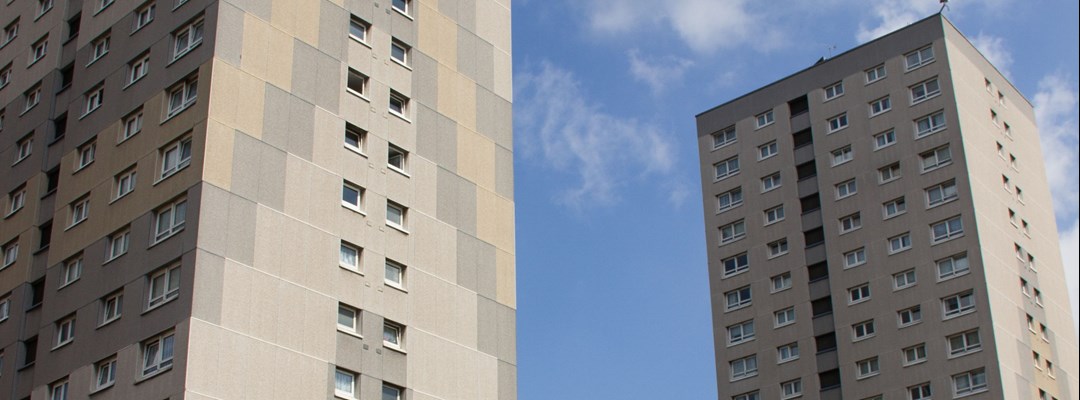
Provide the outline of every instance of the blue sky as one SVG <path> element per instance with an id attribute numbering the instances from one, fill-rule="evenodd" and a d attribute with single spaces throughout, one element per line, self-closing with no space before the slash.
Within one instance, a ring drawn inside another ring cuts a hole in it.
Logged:
<path id="1" fill-rule="evenodd" d="M 938 11 L 938 0 L 802 0 L 780 1 L 718 0 L 513 0 L 513 7 L 517 237 L 519 393 L 522 400 L 573 399 L 716 399 L 716 389 L 702 209 L 694 115 L 806 67 L 821 57 L 839 53 Z M 1065 264 L 1070 273 L 1072 305 L 1076 316 L 1078 181 L 1078 5 L 1076 1 L 954 0 L 945 14 L 1036 105 L 1050 182 L 1053 187 Z"/>

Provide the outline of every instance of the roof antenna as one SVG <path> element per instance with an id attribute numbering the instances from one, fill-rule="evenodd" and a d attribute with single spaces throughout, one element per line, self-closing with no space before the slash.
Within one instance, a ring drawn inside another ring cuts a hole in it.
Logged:
<path id="1" fill-rule="evenodd" d="M 836 48 L 838 46 L 834 45 L 828 45 L 827 48 L 828 53 L 828 57 L 826 58 L 831 59 L 832 57 L 832 53 Z"/>
<path id="2" fill-rule="evenodd" d="M 939 9 L 939 14 L 941 13 L 948 8 L 948 1 L 950 0 L 940 0 L 940 2 L 942 6 L 940 10 Z"/>

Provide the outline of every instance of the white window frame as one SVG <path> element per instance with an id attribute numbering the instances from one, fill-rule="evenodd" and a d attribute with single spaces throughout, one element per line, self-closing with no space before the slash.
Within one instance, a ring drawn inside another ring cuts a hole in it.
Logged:
<path id="1" fill-rule="evenodd" d="M 732 382 L 756 376 L 758 375 L 758 366 L 756 354 L 729 361 L 729 380 Z"/>
<path id="2" fill-rule="evenodd" d="M 908 250 L 912 248 L 912 243 L 910 235 L 910 232 L 905 232 L 899 235 L 893 236 L 887 239 L 887 250 L 890 255 L 899 253 Z"/>
<path id="3" fill-rule="evenodd" d="M 980 334 L 978 329 L 974 329 L 946 336 L 946 340 L 949 358 L 955 358 L 981 351 L 982 347 Z M 954 343 L 957 339 L 960 343 Z"/>
<path id="4" fill-rule="evenodd" d="M 912 268 L 893 274 L 893 286 L 894 290 L 901 290 L 917 285 L 917 275 L 916 270 Z"/>
<path id="5" fill-rule="evenodd" d="M 790 272 L 787 272 L 771 277 L 771 293 L 781 292 L 782 291 L 787 290 L 793 287 L 793 280 Z"/>
<path id="6" fill-rule="evenodd" d="M 93 392 L 100 391 L 113 386 L 116 381 L 117 358 L 115 355 L 95 363 L 94 371 L 94 381 Z"/>
<path id="7" fill-rule="evenodd" d="M 96 39 L 90 44 L 91 52 L 90 58 L 87 64 L 88 66 L 107 55 L 109 51 L 111 39 L 111 35 L 107 33 L 97 39 Z"/>
<path id="8" fill-rule="evenodd" d="M 6 321 L 10 316 L 11 307 L 10 294 L 0 297 L 0 322 Z"/>
<path id="9" fill-rule="evenodd" d="M 339 247 L 339 267 L 355 272 L 361 272 L 361 262 L 362 248 L 353 245 L 344 241 L 341 241 Z M 351 264 L 347 258 L 347 257 L 352 259 Z"/>
<path id="10" fill-rule="evenodd" d="M 404 232 L 407 232 L 408 220 L 408 207 L 389 200 L 387 200 L 386 211 L 386 224 L 391 227 Z M 397 216 L 396 221 L 391 218 L 395 215 Z"/>
<path id="11" fill-rule="evenodd" d="M 799 347 L 798 342 L 794 342 L 788 344 L 777 347 L 777 363 L 780 364 L 796 360 L 800 358 L 800 351 Z"/>
<path id="12" fill-rule="evenodd" d="M 142 109 L 140 108 L 126 116 L 123 121 L 118 141 L 118 143 L 121 143 L 141 132 L 144 118 Z"/>
<path id="13" fill-rule="evenodd" d="M 729 291 L 725 293 L 725 312 L 731 311 L 747 307 L 752 305 L 752 291 L 750 286 L 748 285 Z"/>
<path id="14" fill-rule="evenodd" d="M 403 264 L 387 259 L 384 265 L 384 283 L 389 286 L 399 289 L 404 290 L 406 283 L 406 273 L 407 267 Z M 396 269 L 398 278 L 395 282 L 391 277 Z"/>
<path id="15" fill-rule="evenodd" d="M 952 160 L 951 149 L 949 145 L 945 145 L 920 154 L 922 173 L 926 173 L 943 167 L 951 164 Z M 927 160 L 932 160 L 934 161 L 928 165 Z"/>
<path id="16" fill-rule="evenodd" d="M 933 62 L 935 59 L 934 51 L 932 45 L 928 45 L 926 46 L 915 50 L 904 55 L 906 71 L 911 71 Z"/>
<path id="17" fill-rule="evenodd" d="M 775 123 L 775 118 L 774 111 L 770 109 L 755 116 L 756 129 L 760 129 Z"/>
<path id="18" fill-rule="evenodd" d="M 776 172 L 762 178 L 761 179 L 761 183 L 762 193 L 769 192 L 778 188 L 782 186 L 782 181 L 780 172 Z"/>
<path id="19" fill-rule="evenodd" d="M 754 392 L 744 393 L 732 397 L 732 400 L 760 400 L 760 396 L 758 391 L 752 391 Z"/>
<path id="20" fill-rule="evenodd" d="M 785 218 L 785 212 L 783 204 L 776 206 L 768 209 L 763 212 L 764 216 L 764 225 L 768 226 L 769 225 L 783 221 Z"/>
<path id="21" fill-rule="evenodd" d="M 778 240 L 771 242 L 767 244 L 768 254 L 768 258 L 770 259 L 782 256 L 789 253 L 789 245 L 786 237 Z"/>
<path id="22" fill-rule="evenodd" d="M 391 0 L 391 8 L 395 11 L 411 19 L 410 11 L 411 13 L 411 0 Z M 402 9 L 402 5 L 404 6 Z"/>
<path id="23" fill-rule="evenodd" d="M 353 400 L 358 399 L 357 382 L 358 374 L 339 368 L 335 368 L 334 387 L 334 396 L 338 398 Z M 342 379 L 341 383 L 345 383 L 346 379 L 348 388 L 344 388 L 339 385 L 339 378 Z"/>
<path id="24" fill-rule="evenodd" d="M 98 326 L 103 326 L 120 319 L 122 317 L 123 305 L 123 292 L 117 292 L 106 296 L 101 299 L 101 318 Z"/>
<path id="25" fill-rule="evenodd" d="M 831 134 L 837 132 L 846 128 L 849 126 L 849 121 L 846 112 L 827 119 L 827 134 Z"/>
<path id="26" fill-rule="evenodd" d="M 20 162 L 28 158 L 32 154 L 33 144 L 33 140 L 32 136 L 17 141 L 16 146 L 16 156 L 15 160 L 12 165 L 18 164 Z"/>
<path id="27" fill-rule="evenodd" d="M 80 255 L 63 263 L 61 270 L 60 284 L 59 288 L 65 287 L 79 280 L 83 269 L 83 257 Z"/>
<path id="28" fill-rule="evenodd" d="M 745 220 L 741 219 L 725 225 L 724 225 L 719 228 L 720 236 L 719 235 L 720 240 L 719 244 L 722 246 L 739 240 L 745 238 L 746 234 Z M 725 233 L 730 230 L 730 233 Z"/>
<path id="29" fill-rule="evenodd" d="M 136 32 L 150 23 L 154 21 L 156 4 L 154 2 L 150 2 L 133 11 L 133 26 L 132 33 Z"/>
<path id="30" fill-rule="evenodd" d="M 388 148 L 388 152 L 387 167 L 394 171 L 402 174 L 408 176 L 408 166 L 409 152 L 399 147 L 389 143 Z M 395 162 L 396 158 L 400 162 Z"/>
<path id="31" fill-rule="evenodd" d="M 891 110 L 891 100 L 890 96 L 884 96 L 873 101 L 869 103 L 869 116 L 872 117 L 878 116 Z"/>
<path id="32" fill-rule="evenodd" d="M 879 180 L 879 184 L 883 184 L 891 182 L 896 180 L 902 177 L 902 170 L 898 162 L 883 167 L 878 169 Z"/>
<path id="33" fill-rule="evenodd" d="M 942 131 L 948 127 L 943 109 L 913 120 L 915 137 L 917 140 Z M 923 126 L 925 123 L 925 129 Z"/>
<path id="34" fill-rule="evenodd" d="M 370 24 L 355 15 L 351 15 L 349 25 L 348 35 L 351 39 L 364 44 L 368 43 L 367 39 L 370 32 Z"/>
<path id="35" fill-rule="evenodd" d="M 161 162 L 159 181 L 174 175 L 189 166 L 192 158 L 192 138 L 187 136 L 173 142 L 164 147 L 159 151 Z"/>
<path id="36" fill-rule="evenodd" d="M 872 296 L 870 287 L 868 283 L 865 283 L 852 287 L 848 289 L 848 305 L 853 305 L 865 302 L 870 300 Z"/>
<path id="37" fill-rule="evenodd" d="M 902 328 L 918 324 L 922 322 L 922 314 L 921 305 L 917 305 L 897 311 L 897 323 L 898 328 Z"/>
<path id="38" fill-rule="evenodd" d="M 781 399 L 785 400 L 790 399 L 797 398 L 802 396 L 802 384 L 801 379 L 795 379 L 793 380 L 787 381 L 780 384 L 781 390 Z"/>
<path id="39" fill-rule="evenodd" d="M 963 397 L 984 392 L 989 391 L 985 368 L 979 368 L 974 370 L 968 371 L 958 374 L 952 376 L 952 385 L 954 393 L 954 398 Z"/>
<path id="40" fill-rule="evenodd" d="M 185 227 L 187 206 L 186 199 L 179 199 L 157 209 L 154 216 L 154 237 L 153 244 L 159 243 L 182 231 Z M 182 212 L 184 215 L 178 218 L 178 214 Z M 167 218 L 164 221 L 163 217 Z"/>
<path id="41" fill-rule="evenodd" d="M 720 130 L 712 134 L 713 142 L 713 150 L 721 148 L 736 143 L 738 139 L 736 130 L 734 125 Z"/>
<path id="42" fill-rule="evenodd" d="M 743 195 L 741 187 L 737 187 L 716 196 L 717 202 L 717 209 L 716 213 L 718 214 L 739 206 L 743 204 Z"/>
<path id="43" fill-rule="evenodd" d="M 390 114 L 397 116 L 407 121 L 409 120 L 408 114 L 409 112 L 409 98 L 398 92 L 392 90 L 389 97 L 388 108 Z"/>
<path id="44" fill-rule="evenodd" d="M 836 98 L 844 95 L 844 90 L 843 81 L 840 81 L 828 86 L 823 88 L 824 96 L 824 101 L 826 102 Z"/>
<path id="45" fill-rule="evenodd" d="M 876 326 L 874 320 L 872 319 L 853 324 L 851 327 L 852 329 L 852 341 L 856 342 L 868 339 L 876 336 Z"/>
<path id="46" fill-rule="evenodd" d="M 959 196 L 955 180 L 949 180 L 924 189 L 924 192 L 927 203 L 927 209 L 933 208 L 956 200 Z"/>
<path id="47" fill-rule="evenodd" d="M 859 380 L 869 378 L 880 374 L 880 363 L 879 358 L 875 356 L 867 359 L 856 361 L 856 379 Z"/>
<path id="48" fill-rule="evenodd" d="M 932 396 L 932 391 L 930 382 L 925 382 L 915 385 L 911 386 L 907 388 L 908 396 L 908 400 L 930 400 Z"/>
<path id="49" fill-rule="evenodd" d="M 30 59 L 29 65 L 32 65 L 44 58 L 47 54 L 48 48 L 48 34 L 46 36 L 36 42 L 31 46 L 31 50 Z"/>
<path id="50" fill-rule="evenodd" d="M 887 70 L 885 64 L 880 64 L 876 66 L 871 68 L 864 71 L 866 79 L 866 84 L 870 84 L 878 81 L 887 77 Z"/>
<path id="51" fill-rule="evenodd" d="M 361 187 L 353 184 L 347 181 L 343 181 L 342 186 L 342 191 L 341 206 L 359 213 L 364 213 L 363 209 L 365 190 Z M 354 202 L 346 199 L 346 193 L 355 193 L 356 201 Z"/>
<path id="52" fill-rule="evenodd" d="M 12 42 L 18 35 L 19 27 L 19 20 L 20 19 L 16 18 L 4 28 L 3 34 L 3 38 L 0 42 L 0 48 L 1 48 Z M 0 85 L 1 88 L 4 85 Z"/>
<path id="53" fill-rule="evenodd" d="M 139 370 L 139 376 L 144 379 L 160 374 L 171 369 L 175 352 L 175 333 L 171 331 L 167 332 L 143 341 L 140 347 L 141 363 Z"/>
<path id="54" fill-rule="evenodd" d="M 98 85 L 87 92 L 84 96 L 84 105 L 85 105 L 82 116 L 84 117 L 100 108 L 103 103 L 103 96 L 104 88 L 102 85 Z"/>
<path id="55" fill-rule="evenodd" d="M 402 400 L 402 389 L 384 382 L 382 385 L 382 396 L 380 400 Z"/>
<path id="56" fill-rule="evenodd" d="M 731 325 L 726 328 L 727 334 L 727 346 L 729 347 L 754 340 L 756 337 L 754 322 L 755 321 L 751 319 Z"/>
<path id="57" fill-rule="evenodd" d="M 69 380 L 67 376 L 59 381 L 52 383 L 49 387 L 49 400 L 69 400 Z M 51 0 L 48 0 L 50 4 L 51 4 Z"/>
<path id="58" fill-rule="evenodd" d="M 88 219 L 89 213 L 90 200 L 88 196 L 85 196 L 71 203 L 69 208 L 71 217 L 68 228 L 71 228 Z"/>
<path id="59" fill-rule="evenodd" d="M 16 239 L 3 246 L 3 263 L 0 269 L 5 268 L 15 263 L 18 259 L 19 248 L 19 244 Z"/>
<path id="60" fill-rule="evenodd" d="M 157 308 L 179 297 L 180 287 L 182 279 L 182 272 L 179 264 L 174 264 L 167 267 L 158 269 L 149 275 L 147 279 L 147 311 Z M 155 282 L 161 282 L 159 286 Z"/>
<path id="61" fill-rule="evenodd" d="M 336 325 L 338 330 L 349 334 L 356 335 L 360 335 L 360 310 L 344 303 L 339 302 L 337 312 L 337 321 Z M 343 317 L 345 317 L 350 321 L 347 325 L 342 323 Z"/>
<path id="62" fill-rule="evenodd" d="M 55 325 L 56 327 L 56 334 L 53 349 L 59 348 L 71 343 L 75 340 L 76 319 L 75 315 L 69 315 L 57 321 Z"/>
<path id="63" fill-rule="evenodd" d="M 835 185 L 836 200 L 840 200 L 857 194 L 857 182 L 855 178 L 854 178 L 841 182 Z"/>
<path id="64" fill-rule="evenodd" d="M 940 83 L 937 77 L 935 77 L 921 82 L 915 85 L 909 87 L 911 105 L 914 105 L 941 95 L 941 90 Z"/>
<path id="65" fill-rule="evenodd" d="M 874 141 L 875 151 L 891 146 L 897 143 L 897 140 L 895 130 L 891 129 L 874 135 Z"/>
<path id="66" fill-rule="evenodd" d="M 398 64 L 405 67 L 409 67 L 411 59 L 411 48 L 412 47 L 395 38 L 391 40 L 391 45 L 390 58 Z M 396 54 L 400 52 L 400 56 Z"/>
<path id="67" fill-rule="evenodd" d="M 943 320 L 950 319 L 964 315 L 970 314 L 976 311 L 974 292 L 970 290 L 945 297 L 941 299 L 943 315 Z M 956 305 L 954 309 L 951 305 L 954 301 Z"/>
<path id="68" fill-rule="evenodd" d="M 905 367 L 923 363 L 927 361 L 927 352 L 925 343 L 921 343 L 904 348 L 901 350 L 902 358 L 902 365 Z"/>
<path id="69" fill-rule="evenodd" d="M 882 204 L 883 219 L 890 219 L 906 213 L 906 200 L 903 196 L 886 202 Z"/>
<path id="70" fill-rule="evenodd" d="M 395 322 L 388 320 L 384 320 L 383 335 L 383 346 L 389 348 L 400 351 L 404 349 L 405 331 L 405 327 Z"/>
<path id="71" fill-rule="evenodd" d="M 858 212 L 842 217 L 838 220 L 839 228 L 839 234 L 845 234 L 859 229 L 862 227 L 861 218 L 861 212 Z"/>
<path id="72" fill-rule="evenodd" d="M 795 324 L 797 320 L 796 309 L 792 306 L 774 312 L 774 328 L 779 328 L 790 325 Z"/>
<path id="73" fill-rule="evenodd" d="M 174 85 L 168 90 L 167 103 L 167 114 L 166 119 L 172 118 L 186 110 L 195 104 L 198 98 L 198 76 L 192 76 Z"/>
<path id="74" fill-rule="evenodd" d="M 88 166 L 94 162 L 96 153 L 96 141 L 92 141 L 81 146 L 77 150 L 77 157 L 75 171 L 78 171 Z"/>
<path id="75" fill-rule="evenodd" d="M 964 236 L 964 231 L 963 222 L 961 216 L 957 215 L 930 225 L 931 241 L 932 244 L 937 244 Z"/>
<path id="76" fill-rule="evenodd" d="M 23 208 L 25 205 L 26 196 L 27 194 L 25 186 L 21 186 L 10 194 L 9 195 L 9 209 L 6 215 L 8 216 L 12 215 Z"/>
<path id="77" fill-rule="evenodd" d="M 143 55 L 128 63 L 128 79 L 126 86 L 129 86 L 137 82 L 149 74 L 150 60 L 149 54 L 143 54 Z"/>
<path id="78" fill-rule="evenodd" d="M 776 156 L 778 153 L 778 143 L 774 140 L 758 146 L 758 159 L 759 161 L 767 159 Z"/>
<path id="79" fill-rule="evenodd" d="M 738 155 L 719 162 L 713 165 L 714 175 L 714 182 L 722 180 L 737 174 L 740 172 L 740 164 Z M 724 169 L 722 173 L 720 169 L 722 165 Z"/>
<path id="80" fill-rule="evenodd" d="M 368 86 L 369 80 L 368 76 L 350 67 L 347 72 L 346 87 L 346 92 L 361 98 L 363 99 L 367 99 Z"/>
<path id="81" fill-rule="evenodd" d="M 846 145 L 831 151 L 831 166 L 834 167 L 844 164 L 853 160 L 854 156 L 853 150 L 851 145 Z"/>
<path id="82" fill-rule="evenodd" d="M 367 132 L 350 124 L 346 124 L 346 128 L 344 132 L 343 144 L 345 148 L 350 150 L 358 154 L 366 156 L 364 151 Z M 352 140 L 357 143 L 354 146 L 350 141 L 350 137 L 356 137 Z"/>
<path id="83" fill-rule="evenodd" d="M 200 17 L 173 33 L 172 48 L 172 60 L 174 61 L 179 59 L 190 52 L 201 44 L 203 40 L 204 22 L 203 18 Z"/>
<path id="84" fill-rule="evenodd" d="M 843 261 L 844 269 L 847 269 L 857 267 L 866 264 L 867 260 L 865 249 L 865 247 L 861 247 L 856 249 L 849 251 L 843 254 Z"/>
<path id="85" fill-rule="evenodd" d="M 749 270 L 750 268 L 748 253 L 743 252 L 736 255 L 722 259 L 721 261 L 722 271 L 722 278 L 726 278 L 740 274 Z"/>
<path id="86" fill-rule="evenodd" d="M 125 228 L 122 230 L 114 233 L 108 236 L 107 241 L 107 247 L 106 262 L 113 260 L 127 253 L 130 245 L 130 228 Z"/>

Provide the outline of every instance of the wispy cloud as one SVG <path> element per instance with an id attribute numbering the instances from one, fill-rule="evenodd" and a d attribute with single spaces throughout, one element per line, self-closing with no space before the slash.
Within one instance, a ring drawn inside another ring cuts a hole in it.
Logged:
<path id="1" fill-rule="evenodd" d="M 648 176 L 668 173 L 672 170 L 674 148 L 661 128 L 654 124 L 606 113 L 600 105 L 584 100 L 597 97 L 586 91 L 572 72 L 544 62 L 537 68 L 515 74 L 515 103 L 520 106 L 515 109 L 515 132 L 520 138 L 518 142 L 525 157 L 537 158 L 554 172 L 575 176 L 576 182 L 568 185 L 556 198 L 562 203 L 578 209 L 591 204 L 600 205 L 610 204 L 618 200 L 618 189 L 625 184 Z"/>
<path id="2" fill-rule="evenodd" d="M 763 21 L 762 14 L 751 9 L 751 2 L 747 0 L 616 0 L 603 2 L 593 1 L 584 3 L 588 17 L 588 26 L 594 32 L 611 35 L 638 34 L 653 28 L 674 31 L 689 48 L 699 53 L 712 53 L 721 49 L 726 49 L 753 42 L 757 49 L 770 49 L 779 46 L 782 36 L 779 29 L 773 28 L 764 31 L 760 28 Z"/>
<path id="3" fill-rule="evenodd" d="M 641 55 L 639 49 L 633 49 L 627 52 L 630 65 L 630 72 L 634 79 L 644 83 L 650 88 L 654 95 L 661 93 L 670 86 L 681 81 L 686 70 L 694 64 L 691 60 L 673 56 L 668 56 L 657 59 L 647 59 Z"/>
<path id="4" fill-rule="evenodd" d="M 857 32 L 856 37 L 859 42 L 867 42 L 910 24 L 932 14 L 940 8 L 939 0 L 885 0 L 872 2 L 873 23 L 861 23 Z"/>
<path id="5" fill-rule="evenodd" d="M 982 54 L 986 58 L 1006 77 L 1011 77 L 1010 68 L 1013 62 L 1013 58 L 1011 53 L 1006 47 L 1003 38 L 987 34 L 980 32 L 979 34 L 970 39 L 973 44 Z"/>

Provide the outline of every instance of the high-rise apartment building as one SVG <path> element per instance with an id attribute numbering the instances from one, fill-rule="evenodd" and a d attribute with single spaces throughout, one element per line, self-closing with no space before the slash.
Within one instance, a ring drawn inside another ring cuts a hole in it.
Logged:
<path id="1" fill-rule="evenodd" d="M 934 15 L 703 113 L 697 117 L 720 400 L 805 399 L 1077 399 L 1077 344 L 1071 317 L 1053 210 L 1032 105 L 942 16 Z"/>
<path id="2" fill-rule="evenodd" d="M 215 0 L 7 0 L 0 2 L 0 284 L 0 398 L 7 399 L 512 399 L 516 398 L 514 209 L 512 167 L 510 0 Z"/>

